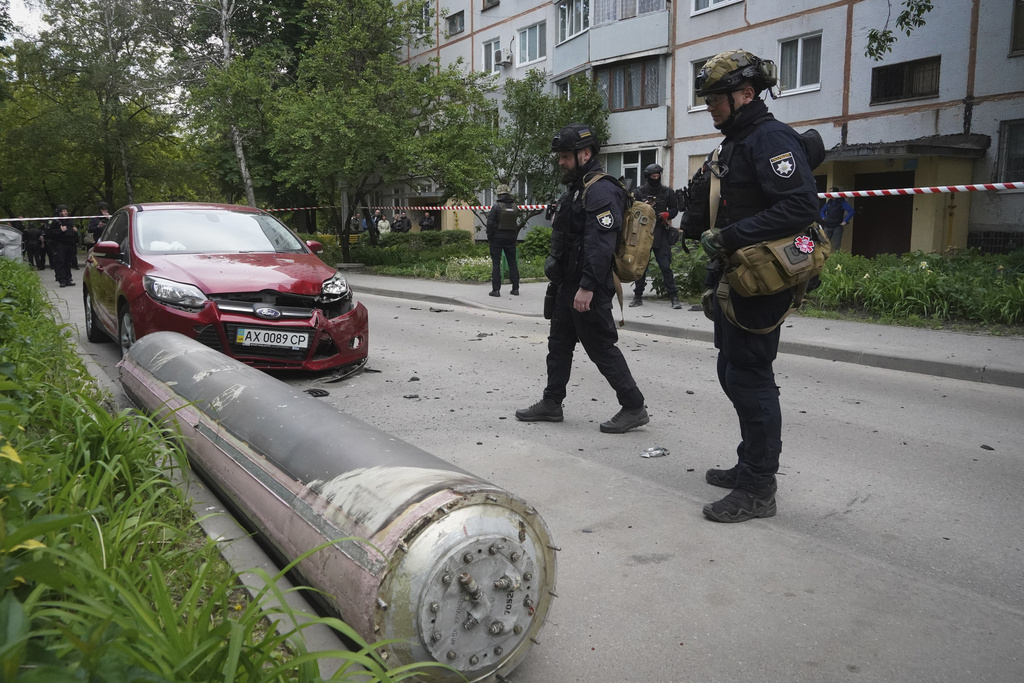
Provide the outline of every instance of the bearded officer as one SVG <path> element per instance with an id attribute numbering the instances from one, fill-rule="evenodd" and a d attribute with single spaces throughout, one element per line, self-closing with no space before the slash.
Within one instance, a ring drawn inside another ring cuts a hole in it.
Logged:
<path id="1" fill-rule="evenodd" d="M 563 420 L 562 404 L 570 376 L 574 351 L 578 342 L 614 390 L 621 408 L 611 419 L 600 424 L 600 431 L 608 433 L 624 433 L 650 422 L 642 395 L 617 344 L 617 332 L 611 309 L 614 293 L 613 260 L 627 199 L 626 192 L 609 177 L 594 181 L 583 198 L 584 182 L 604 170 L 596 157 L 600 147 L 590 128 L 581 124 L 572 124 L 561 129 L 554 137 L 551 149 L 556 153 L 561 179 L 568 189 L 558 201 L 557 210 L 552 222 L 551 253 L 545 264 L 545 274 L 557 285 L 548 341 L 547 383 L 542 400 L 527 408 L 515 411 L 518 420 L 559 422 Z"/>
<path id="2" fill-rule="evenodd" d="M 724 52 L 707 61 L 694 81 L 698 96 L 703 97 L 715 127 L 725 135 L 725 140 L 704 166 L 720 179 L 721 194 L 715 222 L 702 234 L 702 246 L 710 256 L 703 305 L 714 321 L 714 342 L 719 351 L 717 367 L 718 380 L 739 417 L 741 441 L 737 449 L 737 463 L 729 469 L 709 469 L 706 474 L 707 483 L 733 490 L 725 497 L 702 508 L 705 516 L 718 522 L 737 522 L 776 515 L 776 474 L 780 465 L 782 417 L 773 369 L 779 343 L 779 327 L 763 335 L 748 331 L 772 326 L 794 301 L 792 288 L 772 295 L 743 298 L 732 291 L 729 296 L 739 327 L 726 319 L 715 292 L 723 275 L 724 257 L 741 247 L 794 234 L 816 220 L 818 207 L 815 182 L 799 134 L 770 114 L 760 95 L 777 84 L 775 65 L 744 50 Z"/>

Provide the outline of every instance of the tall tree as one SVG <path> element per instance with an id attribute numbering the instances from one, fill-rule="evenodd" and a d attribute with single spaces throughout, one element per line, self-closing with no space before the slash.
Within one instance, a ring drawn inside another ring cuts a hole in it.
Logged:
<path id="1" fill-rule="evenodd" d="M 451 196 L 466 196 L 486 173 L 486 160 L 478 146 L 487 139 L 486 78 L 462 72 L 458 64 L 442 70 L 433 62 L 405 66 L 398 61 L 395 47 L 419 40 L 416 30 L 422 18 L 422 3 L 413 1 L 367 0 L 314 0 L 310 4 L 312 20 L 322 29 L 317 41 L 304 52 L 295 86 L 281 91 L 275 124 L 274 154 L 286 165 L 279 176 L 291 185 L 305 187 L 335 206 L 345 193 L 350 211 L 348 216 L 332 215 L 334 231 L 346 235 L 354 212 L 378 188 L 417 178 L 438 178 Z M 463 164 L 456 168 L 448 165 L 454 149 Z M 348 240 L 341 241 L 347 257 Z"/>
<path id="2" fill-rule="evenodd" d="M 168 114 L 172 79 L 166 68 L 167 50 L 155 41 L 149 27 L 147 4 L 141 0 L 44 0 L 45 20 L 50 27 L 40 33 L 37 85 L 39 93 L 50 100 L 54 109 L 64 113 L 83 153 L 91 157 L 100 176 L 99 194 L 109 202 L 113 199 L 115 178 L 119 173 L 126 202 L 135 202 L 136 166 L 140 149 L 147 143 L 173 134 L 173 118 Z"/>
<path id="3" fill-rule="evenodd" d="M 569 83 L 570 99 L 563 98 L 548 91 L 548 76 L 544 71 L 530 70 L 522 80 L 508 79 L 503 86 L 502 112 L 494 146 L 490 149 L 490 166 L 493 172 L 492 184 L 507 184 L 514 188 L 524 184 L 529 196 L 519 198 L 539 204 L 549 203 L 557 198 L 559 181 L 552 159 L 550 147 L 553 136 L 558 129 L 570 123 L 577 122 L 589 125 L 604 145 L 608 142 L 608 115 L 600 93 L 592 81 L 582 74 L 576 74 Z M 541 210 L 523 211 L 521 219 L 524 223 Z"/>

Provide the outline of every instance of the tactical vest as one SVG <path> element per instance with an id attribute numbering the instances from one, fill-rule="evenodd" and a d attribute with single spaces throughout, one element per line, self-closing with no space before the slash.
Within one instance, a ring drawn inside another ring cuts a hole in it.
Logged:
<path id="1" fill-rule="evenodd" d="M 513 239 L 517 237 L 520 229 L 518 224 L 519 210 L 515 204 L 511 202 L 498 202 L 500 209 L 498 217 L 498 226 L 496 232 L 496 237 L 500 239 Z"/>

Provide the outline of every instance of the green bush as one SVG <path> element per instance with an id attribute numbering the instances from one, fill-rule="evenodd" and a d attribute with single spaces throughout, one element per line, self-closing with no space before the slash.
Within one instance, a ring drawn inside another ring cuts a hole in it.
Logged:
<path id="1" fill-rule="evenodd" d="M 538 260 L 542 261 L 546 258 L 550 251 L 550 245 L 552 230 L 549 226 L 537 226 L 531 228 L 527 233 L 525 238 L 520 245 L 519 250 L 520 255 L 525 259 Z"/>
<path id="2" fill-rule="evenodd" d="M 931 321 L 935 323 L 963 322 L 990 325 L 1018 325 L 1024 322 L 1024 249 L 1005 255 L 985 255 L 973 249 L 944 255 L 915 252 L 902 255 L 880 255 L 873 260 L 839 251 L 829 259 L 821 276 L 821 285 L 811 296 L 812 303 L 826 309 L 861 311 L 885 320 L 902 321 Z"/>

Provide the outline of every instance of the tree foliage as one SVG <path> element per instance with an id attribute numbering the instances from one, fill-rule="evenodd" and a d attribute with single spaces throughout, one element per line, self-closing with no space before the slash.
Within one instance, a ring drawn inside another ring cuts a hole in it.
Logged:
<path id="1" fill-rule="evenodd" d="M 895 23 L 897 29 L 909 37 L 914 30 L 925 25 L 924 15 L 934 9 L 931 0 L 903 0 L 902 4 L 903 8 L 897 17 Z M 891 52 L 893 45 L 898 38 L 888 26 L 892 17 L 892 0 L 887 0 L 888 10 L 886 22 L 882 29 L 869 29 L 865 55 L 877 61 L 881 61 L 887 52 Z"/>
<path id="2" fill-rule="evenodd" d="M 345 192 L 351 215 L 332 214 L 333 230 L 340 235 L 348 231 L 354 208 L 363 204 L 378 188 L 421 179 L 435 179 L 449 196 L 470 196 L 486 173 L 485 160 L 479 148 L 487 139 L 486 82 L 479 74 L 465 73 L 459 63 L 441 69 L 435 61 L 409 65 L 399 63 L 395 47 L 419 41 L 416 30 L 421 20 L 422 3 L 373 0 L 313 0 L 309 3 L 310 19 L 321 29 L 316 41 L 303 52 L 294 86 L 279 90 L 273 129 L 272 149 L 283 165 L 278 177 L 293 187 L 303 187 L 336 207 Z"/>
<path id="3" fill-rule="evenodd" d="M 530 196 L 518 198 L 537 204 L 545 204 L 557 199 L 559 182 L 551 151 L 551 141 L 556 131 L 569 123 L 584 123 L 590 126 L 599 140 L 607 145 L 609 135 L 608 116 L 600 93 L 592 81 L 582 74 L 578 74 L 570 79 L 569 88 L 571 95 L 568 99 L 547 92 L 548 74 L 539 70 L 530 70 L 522 80 L 508 79 L 503 86 L 500 122 L 495 133 L 495 143 L 489 153 L 494 185 L 507 184 L 514 189 L 524 183 Z M 540 211 L 525 211 L 520 219 L 524 222 Z"/>

